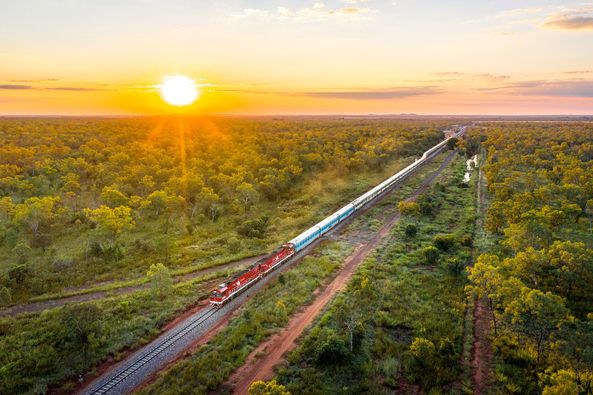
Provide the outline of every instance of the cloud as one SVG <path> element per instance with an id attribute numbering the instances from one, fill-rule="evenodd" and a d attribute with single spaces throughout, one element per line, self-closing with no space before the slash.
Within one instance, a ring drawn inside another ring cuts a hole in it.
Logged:
<path id="1" fill-rule="evenodd" d="M 0 90 L 44 90 L 67 91 L 80 91 L 80 92 L 105 90 L 106 89 L 98 88 L 85 87 L 65 86 L 52 87 L 42 86 L 36 86 L 20 84 L 0 84 Z"/>
<path id="2" fill-rule="evenodd" d="M 105 89 L 94 88 L 82 87 L 76 87 L 62 86 L 60 87 L 56 87 L 40 88 L 43 89 L 49 90 L 66 91 L 85 91 L 83 92 L 90 91 L 100 91 Z"/>
<path id="3" fill-rule="evenodd" d="M 440 77 L 450 78 L 454 80 L 459 79 L 484 80 L 494 82 L 505 81 L 510 79 L 510 75 L 498 75 L 490 73 L 471 73 L 455 71 L 449 71 L 445 72 L 439 72 L 433 73 Z"/>
<path id="4" fill-rule="evenodd" d="M 531 96 L 575 97 L 593 98 L 593 81 L 582 79 L 571 79 L 569 80 L 535 80 L 521 81 L 497 88 L 482 88 L 481 91 L 507 91 L 513 94 Z"/>
<path id="5" fill-rule="evenodd" d="M 541 8 L 532 7 L 530 8 L 518 8 L 507 10 L 502 12 L 497 16 L 500 18 L 510 18 L 525 17 L 523 16 L 539 13 L 543 11 L 543 9 Z"/>
<path id="6" fill-rule="evenodd" d="M 275 9 L 267 9 L 249 8 L 243 9 L 241 13 L 232 15 L 230 19 L 237 20 L 252 18 L 266 19 L 293 20 L 299 22 L 318 22 L 337 18 L 346 19 L 352 19 L 376 12 L 376 10 L 364 7 L 357 7 L 356 4 L 366 2 L 358 0 L 356 1 L 347 1 L 348 6 L 337 8 L 329 8 L 322 2 L 315 2 L 309 7 L 294 9 L 280 6 Z"/>
<path id="7" fill-rule="evenodd" d="M 577 31 L 593 31 L 593 7 L 581 7 L 583 8 L 566 10 L 552 15 L 543 23 L 543 27 L 551 29 Z"/>
<path id="8" fill-rule="evenodd" d="M 339 91 L 323 91 L 305 92 L 304 95 L 312 97 L 325 98 L 330 98 L 352 100 L 380 100 L 404 98 L 412 96 L 431 95 L 441 93 L 438 89 L 429 86 L 427 87 L 408 87 L 392 88 L 373 90 L 361 90 Z"/>
<path id="9" fill-rule="evenodd" d="M 593 73 L 593 70 L 573 70 L 569 71 L 565 71 L 564 74 L 579 75 L 585 74 L 589 74 Z"/>
<path id="10" fill-rule="evenodd" d="M 32 87 L 28 85 L 14 84 L 1 84 L 0 87 L 0 89 L 5 90 L 25 90 L 32 89 Z"/>

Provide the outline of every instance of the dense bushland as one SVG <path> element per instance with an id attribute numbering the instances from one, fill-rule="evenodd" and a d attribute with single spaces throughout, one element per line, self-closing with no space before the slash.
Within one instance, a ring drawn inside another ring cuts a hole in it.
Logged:
<path id="1" fill-rule="evenodd" d="M 173 119 L 1 119 L 0 124 L 0 285 L 3 304 L 23 300 L 33 296 L 95 281 L 136 277 L 144 274 L 151 263 L 163 262 L 174 269 L 257 253 L 294 234 L 340 202 L 363 190 L 373 178 L 353 179 L 357 173 L 376 175 L 393 165 L 393 159 L 417 154 L 441 139 L 440 122 L 356 121 L 207 120 Z"/>
<path id="2" fill-rule="evenodd" d="M 473 141 L 482 141 L 483 150 L 488 153 L 485 170 L 491 200 L 486 219 L 486 227 L 498 242 L 492 250 L 480 256 L 470 274 L 471 286 L 467 288 L 486 301 L 493 318 L 493 345 L 497 359 L 494 375 L 495 392 L 530 394 L 584 394 L 593 392 L 593 235 L 591 225 L 593 213 L 593 126 L 589 123 L 506 123 L 502 124 L 485 124 L 472 130 Z"/>

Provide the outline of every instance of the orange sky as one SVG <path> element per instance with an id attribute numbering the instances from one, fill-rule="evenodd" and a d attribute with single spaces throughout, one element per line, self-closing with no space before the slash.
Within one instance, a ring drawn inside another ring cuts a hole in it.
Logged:
<path id="1" fill-rule="evenodd" d="M 142 0 L 96 2 L 25 0 L 3 4 L 0 22 L 0 114 L 151 114 L 178 111 L 162 101 L 156 88 L 164 75 L 183 74 L 195 79 L 201 90 L 201 99 L 183 111 L 194 114 L 228 113 L 243 114 L 323 114 L 414 113 L 423 114 L 593 114 L 593 7 L 590 3 L 558 1 L 554 2 L 502 0 L 490 3 L 454 0 L 450 2 L 426 1 L 337 0 L 324 2 L 304 1 L 225 1 L 213 2 Z"/>

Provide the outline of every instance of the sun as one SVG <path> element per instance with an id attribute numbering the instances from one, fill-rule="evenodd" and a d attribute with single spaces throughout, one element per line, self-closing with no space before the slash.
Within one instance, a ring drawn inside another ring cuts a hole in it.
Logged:
<path id="1" fill-rule="evenodd" d="M 164 76 L 162 84 L 159 86 L 160 94 L 164 101 L 173 106 L 186 106 L 191 104 L 198 98 L 199 94 L 195 81 L 183 75 L 173 75 L 171 76 Z"/>

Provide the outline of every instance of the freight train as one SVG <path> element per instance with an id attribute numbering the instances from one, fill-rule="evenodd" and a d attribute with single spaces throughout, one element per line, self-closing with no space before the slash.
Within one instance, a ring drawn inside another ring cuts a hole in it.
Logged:
<path id="1" fill-rule="evenodd" d="M 449 138 L 458 137 L 464 134 L 466 127 L 462 126 L 456 132 L 440 143 L 423 153 L 422 157 L 340 209 L 336 212 L 294 238 L 260 260 L 225 283 L 220 284 L 210 295 L 210 304 L 220 306 L 287 261 L 295 254 L 302 250 L 336 226 L 348 218 L 355 212 L 402 180 L 406 178 L 420 166 L 437 154 L 445 147 Z"/>

